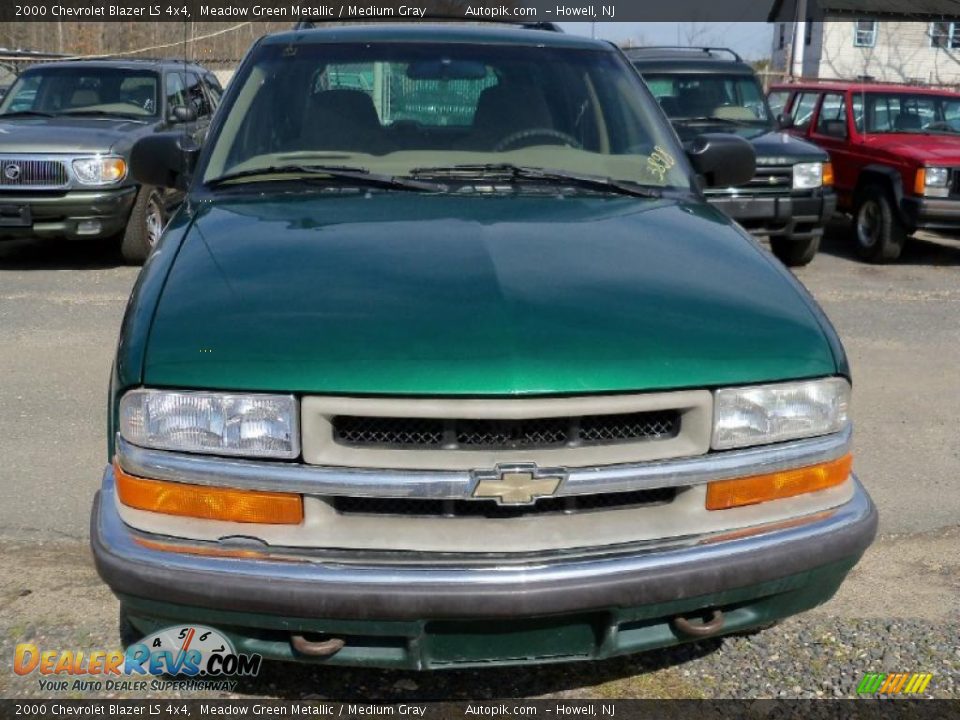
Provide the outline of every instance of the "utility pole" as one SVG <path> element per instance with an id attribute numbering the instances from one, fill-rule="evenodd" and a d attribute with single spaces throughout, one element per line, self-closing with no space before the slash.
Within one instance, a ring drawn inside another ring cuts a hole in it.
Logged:
<path id="1" fill-rule="evenodd" d="M 795 28 L 793 46 L 792 69 L 791 75 L 794 77 L 803 77 L 803 64 L 806 42 L 807 22 L 806 24 L 807 4 L 807 0 L 798 0 L 797 7 L 797 17 L 794 26 Z"/>

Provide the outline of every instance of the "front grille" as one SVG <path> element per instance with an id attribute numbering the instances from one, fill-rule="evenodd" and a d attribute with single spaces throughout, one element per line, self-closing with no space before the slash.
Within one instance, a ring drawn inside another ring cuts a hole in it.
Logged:
<path id="1" fill-rule="evenodd" d="M 371 447 L 396 449 L 505 450 L 607 445 L 674 438 L 680 431 L 680 414 L 674 410 L 620 414 L 514 420 L 441 419 L 338 416 L 332 420 L 335 443 L 353 447 Z"/>
<path id="2" fill-rule="evenodd" d="M 67 185 L 69 180 L 65 164 L 58 160 L 32 159 L 23 159 L 11 157 L 0 157 L 0 187 L 10 188 L 25 187 L 62 187 Z"/>
<path id="3" fill-rule="evenodd" d="M 578 496 L 540 498 L 530 505 L 516 506 L 500 506 L 493 500 L 445 500 L 337 497 L 332 499 L 332 505 L 337 512 L 344 515 L 363 515 L 450 518 L 470 517 L 477 518 L 500 519 L 557 514 L 573 514 L 594 511 L 621 509 L 667 504 L 673 501 L 677 492 L 677 488 L 661 488 L 646 490 Z"/>
<path id="4" fill-rule="evenodd" d="M 753 192 L 766 194 L 771 193 L 779 194 L 792 191 L 793 175 L 792 166 L 758 166 L 754 176 L 748 183 L 739 187 L 741 191 Z"/>

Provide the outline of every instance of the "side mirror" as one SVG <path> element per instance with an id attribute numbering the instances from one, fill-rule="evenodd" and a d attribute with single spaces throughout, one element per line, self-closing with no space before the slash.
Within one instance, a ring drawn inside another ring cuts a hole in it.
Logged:
<path id="1" fill-rule="evenodd" d="M 196 111 L 193 107 L 178 105 L 171 108 L 168 119 L 172 123 L 187 123 L 195 121 L 197 117 Z"/>
<path id="2" fill-rule="evenodd" d="M 792 115 L 782 112 L 776 116 L 776 124 L 779 129 L 784 130 L 793 128 L 795 124 Z"/>
<path id="3" fill-rule="evenodd" d="M 839 120 L 826 120 L 823 125 L 823 134 L 832 137 L 843 139 L 847 137 L 847 131 L 846 120 L 841 119 Z"/>
<path id="4" fill-rule="evenodd" d="M 193 139 L 181 132 L 166 132 L 143 137 L 133 145 L 130 157 L 130 169 L 132 177 L 141 184 L 182 190 L 186 190 L 193 172 L 200 149 Z"/>
<path id="5" fill-rule="evenodd" d="M 701 134 L 688 145 L 687 154 L 696 173 L 703 177 L 708 187 L 728 187 L 746 184 L 753 178 L 756 168 L 756 159 L 754 147 L 746 140 L 734 134 Z"/>

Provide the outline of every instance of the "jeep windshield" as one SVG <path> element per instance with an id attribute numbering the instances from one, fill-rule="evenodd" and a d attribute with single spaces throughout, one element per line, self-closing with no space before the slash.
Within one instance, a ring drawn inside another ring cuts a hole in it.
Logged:
<path id="1" fill-rule="evenodd" d="M 960 96 L 952 94 L 937 95 L 927 94 L 867 92 L 853 94 L 852 105 L 856 127 L 859 132 L 877 133 L 960 133 Z M 866 106 L 866 130 L 864 130 L 864 99 Z"/>
<path id="2" fill-rule="evenodd" d="M 681 151 L 660 112 L 630 65 L 614 52 L 589 49 L 479 43 L 388 43 L 362 44 L 332 43 L 264 44 L 231 84 L 221 122 L 212 132 L 207 163 L 200 175 L 207 186 L 225 187 L 221 179 L 241 173 L 245 183 L 291 182 L 291 173 L 269 172 L 278 168 L 334 166 L 392 178 L 426 177 L 457 190 L 471 184 L 493 188 L 523 184 L 556 184 L 568 179 L 570 187 L 597 192 L 620 190 L 637 194 L 640 187 L 691 189 L 691 183 Z M 248 172 L 264 168 L 262 176 Z"/>
<path id="3" fill-rule="evenodd" d="M 79 65 L 72 67 L 53 66 L 28 71 L 17 80 L 0 104 L 0 116 L 44 116 L 81 115 L 147 119 L 157 114 L 159 103 L 158 89 L 159 79 L 157 73 L 128 69 Z"/>
<path id="4" fill-rule="evenodd" d="M 719 130 L 736 133 L 746 137 L 754 136 L 773 129 L 773 122 L 761 89 L 755 77 L 747 74 L 663 73 L 645 73 L 643 78 L 666 114 L 676 126 L 681 137 L 685 139 L 707 131 Z"/>

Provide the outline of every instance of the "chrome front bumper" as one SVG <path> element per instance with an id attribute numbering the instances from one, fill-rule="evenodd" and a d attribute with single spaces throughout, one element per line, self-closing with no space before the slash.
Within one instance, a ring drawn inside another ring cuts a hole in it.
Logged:
<path id="1" fill-rule="evenodd" d="M 623 546 L 522 556 L 511 561 L 501 557 L 452 558 L 443 555 L 342 553 L 259 546 L 230 546 L 212 542 L 182 541 L 140 533 L 125 524 L 118 513 L 113 470 L 108 466 L 92 514 L 91 543 L 100 577 L 119 595 L 156 599 L 175 605 L 306 618 L 379 619 L 399 620 L 484 617 L 528 617 L 612 607 L 631 607 L 719 593 L 797 575 L 840 560 L 860 557 L 876 533 L 877 512 L 867 493 L 854 476 L 852 499 L 839 506 L 810 515 L 735 531 Z"/>

